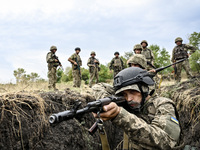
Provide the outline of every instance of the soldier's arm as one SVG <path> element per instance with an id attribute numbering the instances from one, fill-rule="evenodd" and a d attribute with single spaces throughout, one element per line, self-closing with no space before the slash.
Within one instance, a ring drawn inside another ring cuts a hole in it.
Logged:
<path id="1" fill-rule="evenodd" d="M 155 118 L 153 120 L 151 124 L 147 124 L 143 119 L 139 118 L 135 115 L 128 112 L 123 108 L 122 108 L 117 116 L 113 121 L 113 123 L 123 129 L 128 136 L 131 141 L 145 147 L 145 146 L 154 147 L 160 149 L 170 149 L 175 146 L 179 138 L 180 133 L 180 129 L 179 125 L 174 122 L 170 120 L 171 116 L 175 118 L 175 114 L 173 105 L 171 104 L 160 105 L 156 112 Z"/>
<path id="2" fill-rule="evenodd" d="M 114 59 L 112 59 L 110 63 L 109 69 L 112 70 L 113 68 Z"/>
<path id="3" fill-rule="evenodd" d="M 82 61 L 80 57 L 80 64 L 78 65 L 82 66 Z"/>
<path id="4" fill-rule="evenodd" d="M 90 59 L 88 59 L 87 66 L 89 67 L 94 66 L 93 63 L 92 65 Z"/>
<path id="5" fill-rule="evenodd" d="M 74 64 L 76 63 L 74 60 L 74 54 L 72 55 L 68 58 L 68 61 Z"/>
<path id="6" fill-rule="evenodd" d="M 172 56 L 171 61 L 173 64 L 175 60 L 174 59 L 174 55 L 175 47 L 172 52 Z"/>
<path id="7" fill-rule="evenodd" d="M 190 55 L 194 53 L 196 50 L 197 49 L 193 46 L 186 44 L 186 46 L 185 44 L 186 48 L 190 50 Z"/>
<path id="8" fill-rule="evenodd" d="M 155 58 L 152 50 L 151 50 L 152 62 L 154 62 Z"/>
<path id="9" fill-rule="evenodd" d="M 122 69 L 124 69 L 125 68 L 123 60 L 120 58 L 122 65 Z"/>
<path id="10" fill-rule="evenodd" d="M 47 63 L 51 63 L 55 62 L 55 59 L 51 57 L 51 53 L 48 53 L 46 59 Z"/>

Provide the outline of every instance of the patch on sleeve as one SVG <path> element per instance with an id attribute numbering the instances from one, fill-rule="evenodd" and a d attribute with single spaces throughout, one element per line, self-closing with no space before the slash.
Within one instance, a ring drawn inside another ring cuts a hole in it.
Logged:
<path id="1" fill-rule="evenodd" d="M 179 122 L 176 118 L 172 117 L 169 119 L 177 124 L 179 124 Z"/>

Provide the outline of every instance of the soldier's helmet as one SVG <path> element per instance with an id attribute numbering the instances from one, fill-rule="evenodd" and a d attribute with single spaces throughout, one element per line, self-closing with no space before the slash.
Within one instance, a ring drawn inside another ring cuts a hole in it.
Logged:
<path id="1" fill-rule="evenodd" d="M 75 51 L 79 50 L 80 51 L 82 50 L 78 47 L 77 48 L 76 46 Z"/>
<path id="2" fill-rule="evenodd" d="M 93 51 L 92 51 L 90 55 L 94 54 L 95 55 L 97 54 Z"/>
<path id="3" fill-rule="evenodd" d="M 141 93 L 142 97 L 141 107 L 143 105 L 146 98 L 148 96 L 149 90 L 148 86 L 150 85 L 154 85 L 154 81 L 151 77 L 149 73 L 145 70 L 142 69 L 138 67 L 130 67 L 121 71 L 115 76 L 113 85 L 114 85 L 115 94 L 117 95 L 121 95 L 123 94 L 122 92 L 126 90 L 135 90 Z"/>
<path id="4" fill-rule="evenodd" d="M 55 46 L 51 46 L 50 49 L 50 51 L 55 50 L 57 50 L 57 47 Z"/>
<path id="5" fill-rule="evenodd" d="M 136 49 L 140 49 L 142 52 L 142 46 L 140 44 L 136 44 L 133 49 L 135 52 Z"/>
<path id="6" fill-rule="evenodd" d="M 146 69 L 147 67 L 147 61 L 144 55 L 140 54 L 136 54 L 131 57 L 130 58 L 127 62 L 130 67 L 132 65 L 130 64 L 141 65 L 139 66 L 143 69 Z"/>
<path id="7" fill-rule="evenodd" d="M 142 43 L 146 43 L 147 47 L 148 46 L 148 42 L 146 40 L 142 40 L 141 43 L 142 45 Z"/>
<path id="8" fill-rule="evenodd" d="M 116 55 L 116 54 L 120 55 L 119 52 L 115 52 L 114 55 Z"/>
<path id="9" fill-rule="evenodd" d="M 178 37 L 175 39 L 175 43 L 180 42 L 178 41 L 182 42 L 184 40 L 180 37 Z"/>

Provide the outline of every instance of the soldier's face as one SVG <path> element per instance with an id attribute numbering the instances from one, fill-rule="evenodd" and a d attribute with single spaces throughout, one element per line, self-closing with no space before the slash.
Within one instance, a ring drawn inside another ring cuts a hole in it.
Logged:
<path id="1" fill-rule="evenodd" d="M 53 49 L 55 50 L 52 50 L 54 54 L 57 50 L 58 49 Z"/>
<path id="2" fill-rule="evenodd" d="M 146 47 L 147 45 L 147 44 L 143 42 L 141 45 L 143 46 L 141 47 Z"/>
<path id="3" fill-rule="evenodd" d="M 182 43 L 183 42 L 180 41 L 176 42 L 176 45 L 180 46 Z"/>
<path id="4" fill-rule="evenodd" d="M 141 93 L 135 90 L 130 90 L 132 89 L 123 91 L 123 95 L 128 103 L 129 103 L 131 107 L 135 107 L 139 106 L 142 100 L 142 96 Z"/>
<path id="5" fill-rule="evenodd" d="M 135 49 L 135 54 L 141 54 L 141 50 L 139 49 Z"/>
<path id="6" fill-rule="evenodd" d="M 120 56 L 118 54 L 114 54 L 116 55 L 114 56 L 118 58 Z"/>
<path id="7" fill-rule="evenodd" d="M 78 50 L 76 50 L 76 54 L 79 54 L 81 52 Z"/>
<path id="8" fill-rule="evenodd" d="M 95 57 L 95 54 L 91 54 L 92 57 Z"/>

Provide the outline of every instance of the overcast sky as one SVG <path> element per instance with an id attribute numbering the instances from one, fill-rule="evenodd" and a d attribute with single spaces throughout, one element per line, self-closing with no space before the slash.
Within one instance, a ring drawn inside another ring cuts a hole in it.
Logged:
<path id="1" fill-rule="evenodd" d="M 0 83 L 15 82 L 13 71 L 18 68 L 24 68 L 29 73 L 34 72 L 38 73 L 41 77 L 47 79 L 47 70 L 46 55 L 49 51 L 50 46 L 55 45 L 58 49 L 57 54 L 64 67 L 71 66 L 67 60 L 74 51 L 74 47 L 80 47 L 82 51 L 80 55 L 83 61 L 83 66 L 85 67 L 91 51 L 96 51 L 96 56 L 102 64 L 108 63 L 112 58 L 115 51 L 119 51 L 122 55 L 126 52 L 132 50 L 134 45 L 139 43 L 144 39 L 148 41 L 149 45 L 156 44 L 167 49 L 170 54 L 174 46 L 174 39 L 179 36 L 183 38 L 184 42 L 188 44 L 188 35 L 195 31 L 200 33 L 200 0 L 113 0 L 58 0 L 54 1 L 48 0 L 7 0 L 1 2 L 0 9 L 0 54 L 1 52 L 0 67 L 1 71 L 0 78 Z"/>

